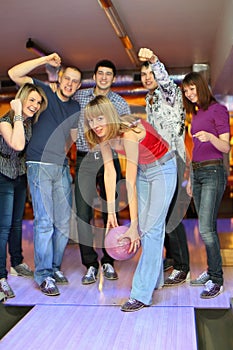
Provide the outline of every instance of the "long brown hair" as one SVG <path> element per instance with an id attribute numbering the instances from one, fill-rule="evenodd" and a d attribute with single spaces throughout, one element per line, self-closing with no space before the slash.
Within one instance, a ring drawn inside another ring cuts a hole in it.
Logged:
<path id="1" fill-rule="evenodd" d="M 196 104 L 192 103 L 185 95 L 184 91 L 186 86 L 195 85 L 196 87 L 197 94 L 198 100 L 198 106 L 204 110 L 207 110 L 211 103 L 216 102 L 216 100 L 211 91 L 206 80 L 201 73 L 195 72 L 189 72 L 184 78 L 182 82 L 182 91 L 184 107 L 187 113 L 196 114 Z"/>

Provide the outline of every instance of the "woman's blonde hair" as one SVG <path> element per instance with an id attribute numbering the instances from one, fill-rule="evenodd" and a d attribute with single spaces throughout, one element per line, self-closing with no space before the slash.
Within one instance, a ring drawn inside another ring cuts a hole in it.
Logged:
<path id="1" fill-rule="evenodd" d="M 40 86 L 33 84 L 29 83 L 25 83 L 25 84 L 21 86 L 17 93 L 15 97 L 15 99 L 20 99 L 23 104 L 23 101 L 27 99 L 29 94 L 33 91 L 35 91 L 40 95 L 42 99 L 40 108 L 35 114 L 33 117 L 33 122 L 36 123 L 38 119 L 40 114 L 46 109 L 48 105 L 48 101 L 46 95 L 44 91 Z M 12 120 L 13 120 L 14 115 L 14 111 L 12 109 L 9 113 Z"/>
<path id="2" fill-rule="evenodd" d="M 106 96 L 98 95 L 92 100 L 87 104 L 84 110 L 84 130 L 87 141 L 91 147 L 94 147 L 95 145 L 100 143 L 100 139 L 90 127 L 89 123 L 89 119 L 95 118 L 100 116 L 104 116 L 106 120 L 107 128 L 107 135 L 105 136 L 106 140 L 113 139 L 121 135 L 125 132 L 136 128 L 138 123 L 141 122 L 139 118 L 131 115 L 127 115 L 119 116 L 118 112 L 112 103 Z"/>

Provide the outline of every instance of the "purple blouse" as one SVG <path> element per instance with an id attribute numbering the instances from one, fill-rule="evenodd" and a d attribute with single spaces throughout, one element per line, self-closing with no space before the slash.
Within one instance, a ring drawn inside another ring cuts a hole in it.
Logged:
<path id="1" fill-rule="evenodd" d="M 193 135 L 200 131 L 205 131 L 210 133 L 218 137 L 222 134 L 230 132 L 229 115 L 227 108 L 225 106 L 218 103 L 213 103 L 206 111 L 199 109 L 196 115 L 193 115 L 191 126 L 191 134 Z M 209 142 L 200 142 L 197 138 L 193 137 L 193 151 L 192 160 L 195 162 L 199 162 L 214 159 L 223 159 L 223 153 L 218 150 Z"/>

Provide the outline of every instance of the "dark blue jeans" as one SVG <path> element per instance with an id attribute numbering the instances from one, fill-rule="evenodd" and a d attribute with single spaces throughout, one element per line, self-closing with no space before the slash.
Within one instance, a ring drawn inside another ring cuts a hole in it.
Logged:
<path id="1" fill-rule="evenodd" d="M 13 180 L 1 174 L 0 175 L 0 244 L 0 278 L 7 278 L 6 262 L 7 254 L 7 242 L 10 256 L 11 266 L 13 267 L 18 265 L 22 263 L 23 259 L 22 250 L 22 221 L 23 217 L 26 198 L 27 182 L 26 175 L 20 176 Z"/>
<path id="2" fill-rule="evenodd" d="M 185 272 L 189 272 L 190 268 L 189 259 L 189 254 L 186 234 L 184 226 L 182 220 L 187 210 L 188 206 L 190 202 L 190 198 L 187 194 L 186 189 L 182 185 L 184 178 L 185 164 L 182 160 L 177 154 L 176 156 L 178 173 L 176 190 L 170 205 L 166 221 L 167 224 L 166 229 L 165 239 L 166 257 L 173 259 L 173 267 L 177 270 L 181 270 Z"/>
<path id="3" fill-rule="evenodd" d="M 193 193 L 193 198 L 199 221 L 199 231 L 206 248 L 207 257 L 208 273 L 212 281 L 221 285 L 223 285 L 223 278 L 222 263 L 219 240 L 217 232 L 217 217 L 219 208 L 225 189 L 227 181 L 226 171 L 223 165 L 213 165 L 209 166 L 205 166 L 194 170 L 191 177 Z"/>

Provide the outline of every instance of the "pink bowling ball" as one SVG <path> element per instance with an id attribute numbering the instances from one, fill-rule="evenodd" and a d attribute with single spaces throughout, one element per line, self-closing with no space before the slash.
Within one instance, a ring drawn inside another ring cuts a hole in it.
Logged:
<path id="1" fill-rule="evenodd" d="M 105 248 L 107 252 L 113 259 L 118 260 L 127 260 L 133 257 L 136 253 L 137 252 L 133 253 L 135 252 L 128 253 L 130 246 L 130 239 L 126 237 L 120 242 L 118 242 L 119 237 L 123 234 L 128 230 L 128 226 L 117 226 L 117 227 L 110 229 L 108 233 L 105 238 Z"/>

